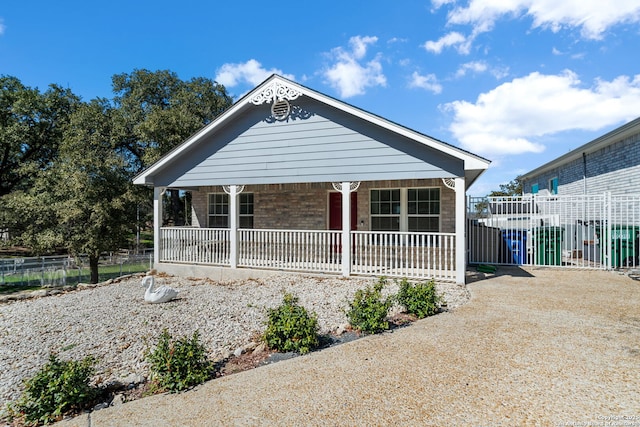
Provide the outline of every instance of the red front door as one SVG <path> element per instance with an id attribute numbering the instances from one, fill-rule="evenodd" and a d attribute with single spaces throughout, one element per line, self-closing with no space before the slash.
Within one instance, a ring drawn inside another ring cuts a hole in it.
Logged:
<path id="1" fill-rule="evenodd" d="M 329 192 L 329 230 L 342 230 L 342 194 L 338 192 Z M 350 205 L 351 211 L 351 230 L 357 230 L 357 192 L 352 192 L 351 195 Z"/>

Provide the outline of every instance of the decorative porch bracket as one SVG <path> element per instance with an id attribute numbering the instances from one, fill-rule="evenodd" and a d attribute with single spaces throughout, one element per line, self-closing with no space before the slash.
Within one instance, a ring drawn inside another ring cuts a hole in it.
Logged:
<path id="1" fill-rule="evenodd" d="M 341 242 L 342 249 L 341 253 L 342 259 L 342 275 L 349 278 L 351 270 L 351 240 L 350 236 L 351 214 L 351 198 L 350 193 L 357 190 L 360 186 L 360 182 L 343 182 L 341 183 L 332 183 L 333 187 L 342 194 L 342 229 Z"/>
<path id="2" fill-rule="evenodd" d="M 244 190 L 244 186 L 232 185 L 227 186 L 223 186 L 224 192 L 229 195 L 229 214 L 230 222 L 229 226 L 230 230 L 230 267 L 234 269 L 237 268 L 238 262 L 238 195 Z"/>

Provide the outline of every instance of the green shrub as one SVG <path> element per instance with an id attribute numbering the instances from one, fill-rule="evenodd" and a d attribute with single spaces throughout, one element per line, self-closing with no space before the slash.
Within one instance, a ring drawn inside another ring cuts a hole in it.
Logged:
<path id="1" fill-rule="evenodd" d="M 267 328 L 264 334 L 263 339 L 270 348 L 283 352 L 292 351 L 303 354 L 307 353 L 315 348 L 319 345 L 317 315 L 314 313 L 310 315 L 304 307 L 298 305 L 298 298 L 286 292 L 283 298 L 283 303 L 278 307 L 274 309 L 269 309 L 268 314 Z"/>
<path id="2" fill-rule="evenodd" d="M 47 424 L 59 419 L 65 414 L 83 409 L 90 406 L 98 395 L 98 389 L 89 385 L 90 379 L 94 372 L 94 366 L 95 360 L 89 356 L 80 361 L 61 361 L 55 354 L 51 354 L 48 361 L 35 376 L 25 381 L 25 390 L 14 406 L 9 409 L 13 415 L 22 415 L 27 425 Z"/>
<path id="3" fill-rule="evenodd" d="M 160 390 L 174 392 L 181 391 L 202 383 L 213 377 L 215 373 L 214 364 L 208 359 L 206 349 L 199 341 L 199 332 L 195 331 L 191 338 L 184 337 L 174 341 L 168 331 L 164 329 L 153 352 L 147 352 L 146 358 L 150 365 L 152 381 Z"/>
<path id="4" fill-rule="evenodd" d="M 389 329 L 389 324 L 387 317 L 389 309 L 393 303 L 393 298 L 382 298 L 382 289 L 387 283 L 385 278 L 381 277 L 372 287 L 368 286 L 364 289 L 357 290 L 346 314 L 351 326 L 365 333 L 377 333 Z"/>
<path id="5" fill-rule="evenodd" d="M 441 296 L 437 294 L 435 284 L 432 280 L 428 282 L 418 283 L 414 285 L 410 284 L 407 279 L 403 279 L 400 284 L 399 291 L 397 295 L 397 302 L 404 307 L 407 312 L 414 315 L 420 319 L 436 314 L 443 300 Z"/>

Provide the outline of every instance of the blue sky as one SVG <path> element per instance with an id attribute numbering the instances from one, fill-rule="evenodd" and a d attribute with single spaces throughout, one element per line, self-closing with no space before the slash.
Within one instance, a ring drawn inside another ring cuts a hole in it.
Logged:
<path id="1" fill-rule="evenodd" d="M 321 92 L 492 160 L 491 167 L 470 190 L 471 195 L 483 195 L 518 176 L 635 118 L 640 116 L 640 0 L 589 0 L 402 0 L 298 2 L 230 1 L 222 2 L 186 0 L 181 2 L 114 0 L 107 2 L 38 0 L 27 2 L 4 2 L 0 7 L 0 74 L 16 76 L 26 85 L 44 90 L 52 82 L 68 87 L 87 101 L 96 97 L 111 97 L 111 76 L 143 68 L 151 70 L 168 69 L 185 79 L 202 76 L 222 82 L 233 96 L 239 97 L 276 72 Z"/>

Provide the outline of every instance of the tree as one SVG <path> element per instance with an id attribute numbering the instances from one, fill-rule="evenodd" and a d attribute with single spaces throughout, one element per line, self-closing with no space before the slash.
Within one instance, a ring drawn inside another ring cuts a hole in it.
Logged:
<path id="1" fill-rule="evenodd" d="M 121 128 L 124 146 L 130 153 L 137 173 L 150 165 L 223 112 L 233 103 L 224 86 L 205 78 L 194 78 L 188 81 L 183 81 L 174 73 L 168 70 L 152 71 L 141 69 L 128 74 L 120 74 L 112 76 L 114 102 L 121 115 Z"/>
<path id="2" fill-rule="evenodd" d="M 80 99 L 68 89 L 64 89 L 56 85 L 51 85 L 47 91 L 42 93 L 37 89 L 30 88 L 22 84 L 16 77 L 0 76 L 0 197 L 18 189 L 27 188 L 35 174 L 51 165 L 57 155 L 59 145 L 65 128 L 71 114 L 80 103 Z"/>
<path id="3" fill-rule="evenodd" d="M 513 180 L 506 184 L 500 184 L 500 190 L 496 190 L 492 191 L 489 195 L 490 197 L 511 196 L 517 196 L 522 195 L 522 186 L 521 177 L 519 176 Z"/>
<path id="4" fill-rule="evenodd" d="M 131 184 L 133 176 L 218 115 L 231 105 L 231 100 L 223 87 L 207 79 L 197 78 L 185 82 L 169 71 L 151 72 L 137 69 L 132 75 L 124 74 L 113 76 L 115 99 L 97 99 L 85 104 L 68 92 L 54 86 L 45 94 L 51 98 L 47 103 L 33 102 L 34 106 L 19 117 L 12 116 L 20 105 L 27 104 L 22 98 L 38 100 L 38 93 L 22 86 L 17 79 L 7 78 L 0 118 L 8 125 L 0 131 L 9 136 L 7 146 L 28 172 L 20 171 L 20 176 L 29 179 L 12 186 L 3 198 L 0 213 L 0 230 L 9 229 L 16 242 L 30 247 L 34 253 L 43 254 L 62 248 L 75 255 L 85 254 L 89 256 L 92 283 L 98 281 L 98 260 L 101 253 L 118 249 L 127 244 L 127 238 L 135 231 L 137 207 L 142 201 L 149 202 L 149 190 Z M 43 149 L 27 157 L 35 143 L 20 142 L 20 135 L 36 128 L 42 131 L 33 133 Z M 177 206 L 184 206 L 176 192 Z"/>
<path id="5" fill-rule="evenodd" d="M 113 120 L 114 110 L 106 100 L 94 100 L 81 108 L 73 115 L 70 126 L 60 151 L 60 158 L 56 166 L 57 190 L 59 210 L 58 216 L 67 247 L 72 254 L 88 254 L 91 272 L 91 282 L 96 283 L 98 279 L 98 260 L 101 253 L 126 246 L 128 237 L 134 230 L 136 206 L 131 180 L 130 166 L 125 157 L 117 149 L 120 143 L 117 132 L 114 132 Z"/>
<path id="6" fill-rule="evenodd" d="M 119 111 L 120 117 L 119 125 L 123 144 L 123 149 L 127 151 L 132 166 L 136 173 L 147 167 L 230 107 L 233 99 L 227 94 L 225 87 L 209 79 L 197 77 L 187 81 L 180 80 L 176 74 L 168 70 L 152 71 L 143 69 L 135 70 L 130 74 L 119 74 L 112 77 L 115 104 Z M 166 211 L 171 221 L 178 225 L 183 225 L 182 205 L 179 190 L 170 191 L 171 209 Z"/>
<path id="7" fill-rule="evenodd" d="M 65 248 L 72 255 L 88 254 L 92 283 L 98 282 L 98 260 L 102 252 L 118 249 L 125 245 L 135 223 L 136 205 L 131 180 L 130 164 L 118 149 L 118 134 L 114 130 L 113 122 L 115 113 L 107 100 L 94 100 L 78 107 L 72 115 L 56 160 L 49 169 L 41 170 L 30 189 L 12 194 L 10 204 L 16 218 L 21 218 L 23 231 L 19 239 L 37 252 L 47 252 L 59 247 Z"/>

